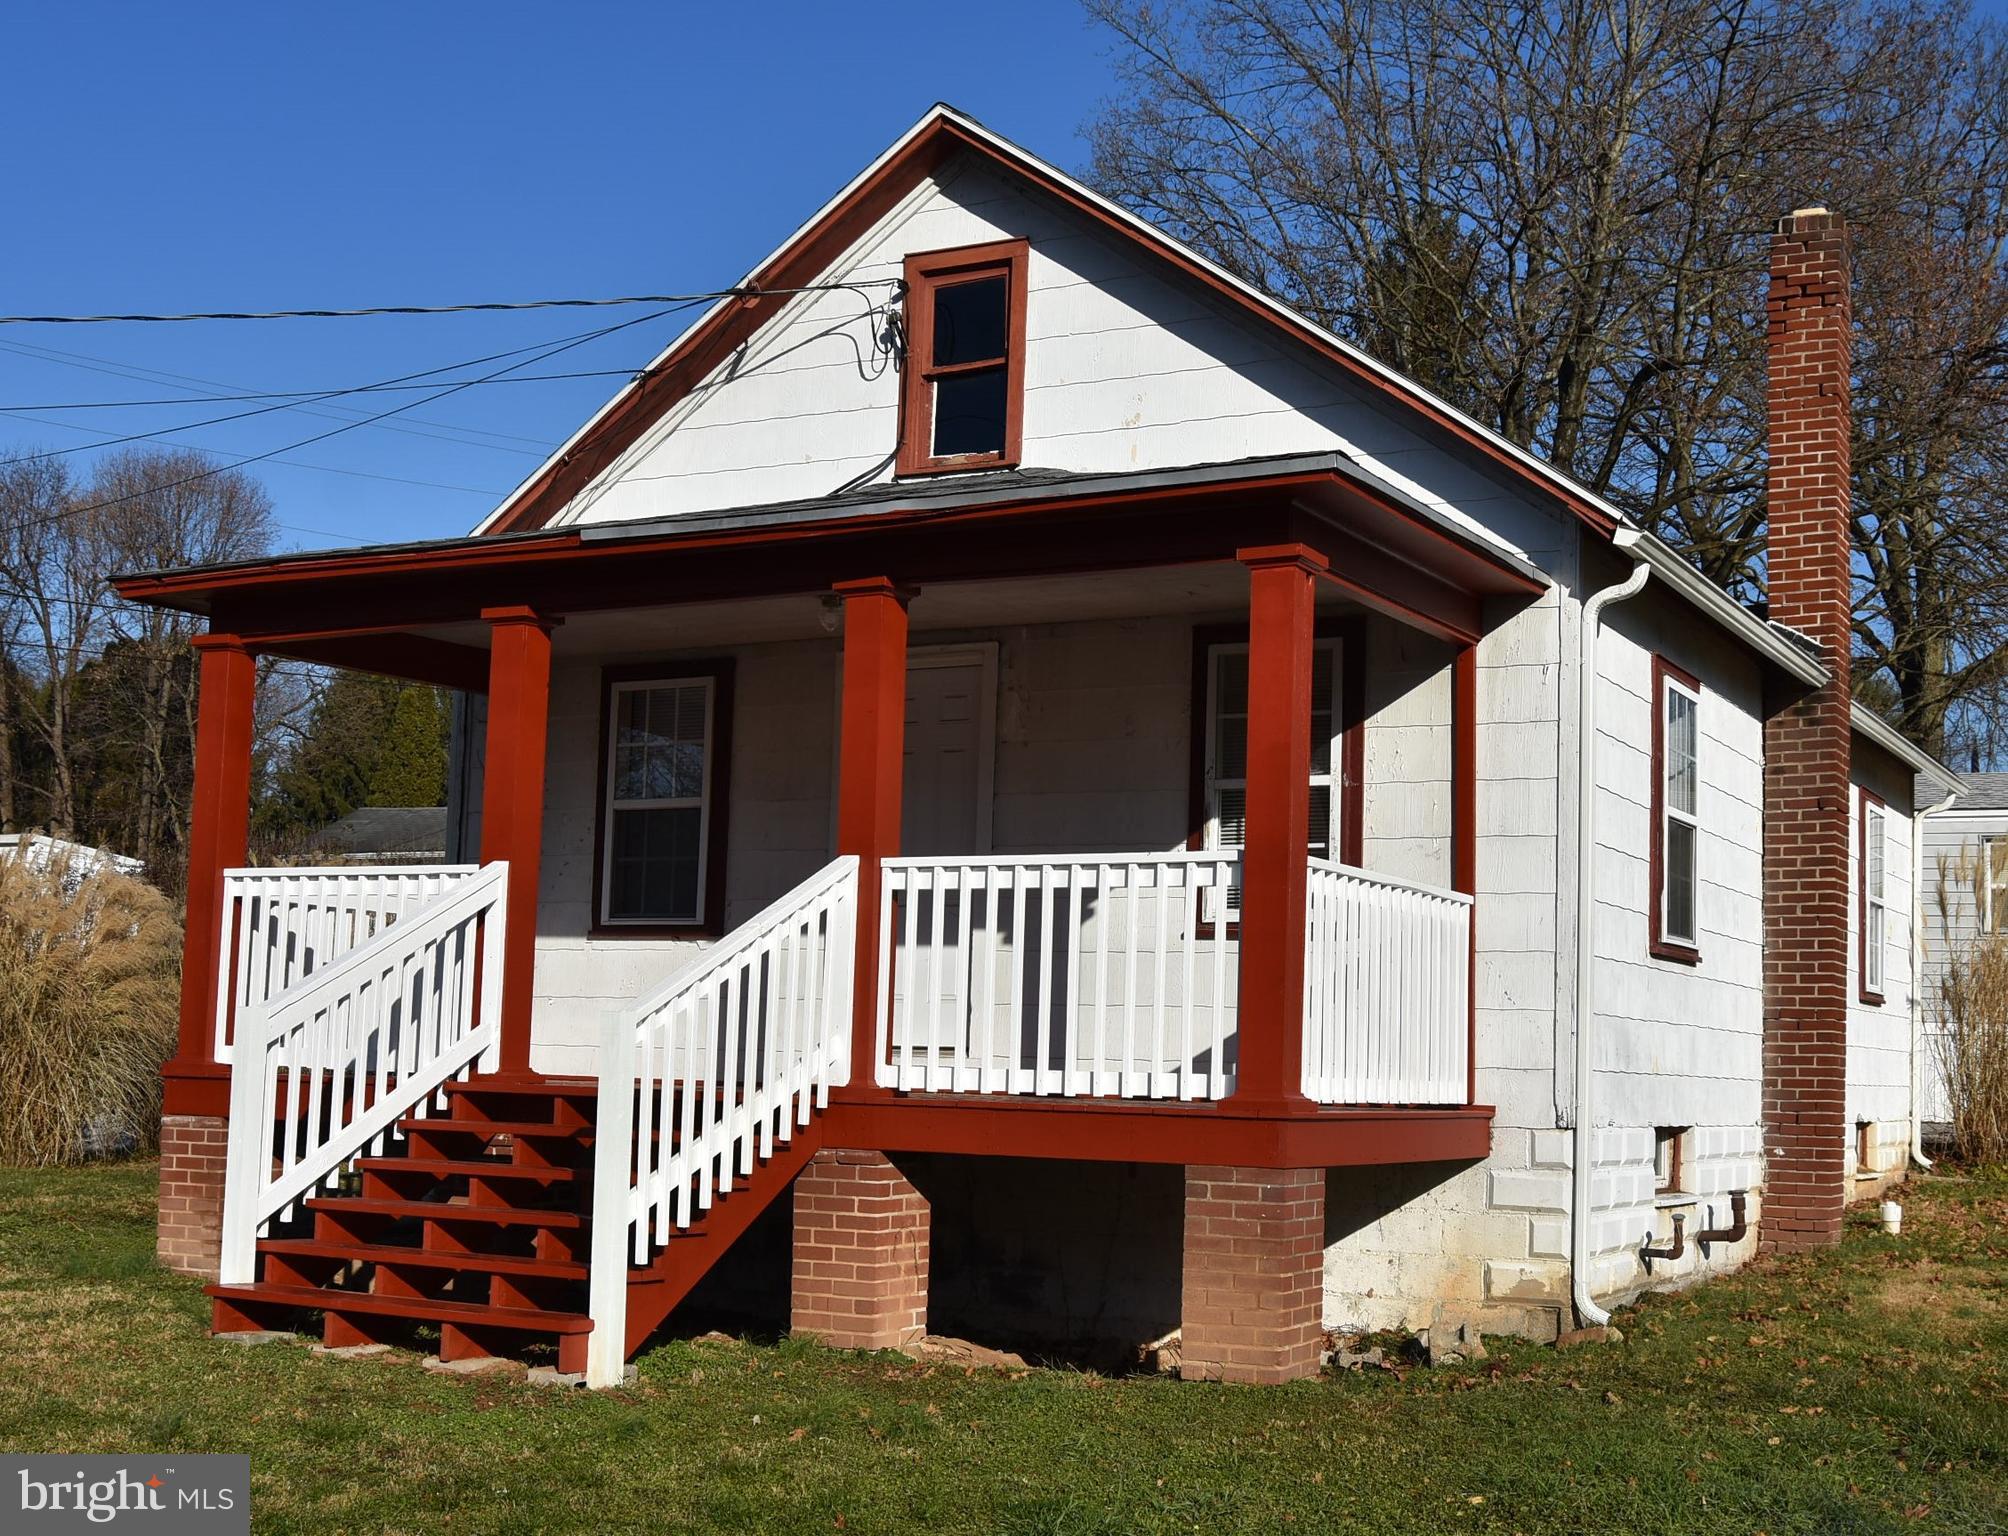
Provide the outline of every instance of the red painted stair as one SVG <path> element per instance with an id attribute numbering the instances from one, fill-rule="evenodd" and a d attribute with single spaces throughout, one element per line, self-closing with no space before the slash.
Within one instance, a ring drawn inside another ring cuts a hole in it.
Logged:
<path id="1" fill-rule="evenodd" d="M 354 1187 L 302 1201 L 304 1227 L 259 1240 L 256 1282 L 208 1287 L 218 1333 L 290 1328 L 317 1312 L 326 1344 L 412 1343 L 417 1330 L 435 1327 L 441 1359 L 554 1352 L 559 1370 L 576 1373 L 585 1367 L 596 1082 L 580 1079 L 498 1075 L 472 1078 L 449 1089 L 446 1116 L 400 1120 L 402 1155 L 366 1156 L 353 1164 Z M 629 1266 L 625 1353 L 632 1354 L 807 1163 L 819 1141 L 812 1123 L 784 1143 L 643 1266 Z"/>

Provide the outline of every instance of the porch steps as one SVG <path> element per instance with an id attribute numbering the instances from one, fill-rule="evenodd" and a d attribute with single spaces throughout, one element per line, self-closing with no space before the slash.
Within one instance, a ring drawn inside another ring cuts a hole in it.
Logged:
<path id="1" fill-rule="evenodd" d="M 396 1244 L 349 1243 L 314 1239 L 271 1239 L 260 1244 L 261 1254 L 290 1261 L 326 1260 L 337 1266 L 363 1263 L 382 1264 L 394 1267 L 427 1268 L 582 1281 L 589 1276 L 588 1266 L 583 1262 L 504 1255 L 423 1250 Z"/>
<path id="2" fill-rule="evenodd" d="M 415 1330 L 435 1329 L 441 1358 L 554 1353 L 561 1372 L 581 1371 L 592 1323 L 587 1313 L 596 1083 L 589 1080 L 497 1075 L 473 1078 L 450 1089 L 445 1116 L 402 1120 L 403 1154 L 359 1158 L 353 1166 L 358 1188 L 304 1199 L 303 1227 L 259 1240 L 257 1281 L 246 1285 L 208 1287 L 217 1333 L 289 1328 L 318 1313 L 327 1344 L 413 1343 Z M 687 1228 L 673 1232 L 647 1264 L 628 1268 L 627 1354 L 642 1344 L 812 1157 L 821 1140 L 813 1123 L 742 1176 Z"/>

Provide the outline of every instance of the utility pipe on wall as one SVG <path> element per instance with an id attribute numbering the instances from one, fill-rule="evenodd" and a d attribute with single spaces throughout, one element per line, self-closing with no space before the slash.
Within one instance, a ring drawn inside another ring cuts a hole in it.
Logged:
<path id="1" fill-rule="evenodd" d="M 1915 1166 L 1928 1171 L 1934 1163 L 1922 1150 L 1920 1105 L 1922 1086 L 1920 1067 L 1923 1023 L 1922 978 L 1925 920 L 1922 890 L 1924 829 L 1927 818 L 1950 807 L 1958 797 L 1958 791 L 1951 791 L 1939 802 L 1912 816 L 1910 829 L 1912 862 L 1911 894 L 1912 900 L 1909 988 L 1910 1038 L 1910 1157 Z"/>
<path id="2" fill-rule="evenodd" d="M 1651 573 L 1638 546 L 1643 535 L 1636 529 L 1622 528 L 1612 537 L 1615 548 L 1635 561 L 1627 580 L 1594 593 L 1583 606 L 1579 638 L 1578 679 L 1579 773 L 1574 1084 L 1575 1121 L 1572 1166 L 1571 1227 L 1571 1280 L 1573 1301 L 1582 1326 L 1606 1325 L 1610 1315 L 1591 1298 L 1591 1202 L 1593 1142 L 1594 996 L 1596 735 L 1597 647 L 1603 609 L 1631 598 L 1644 588 Z"/>

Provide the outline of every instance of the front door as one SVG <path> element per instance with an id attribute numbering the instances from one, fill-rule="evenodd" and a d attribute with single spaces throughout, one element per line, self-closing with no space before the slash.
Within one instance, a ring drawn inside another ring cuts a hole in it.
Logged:
<path id="1" fill-rule="evenodd" d="M 910 658 L 907 682 L 901 847 L 902 855 L 969 855 L 988 851 L 988 772 L 993 664 L 987 648 L 959 647 L 917 651 Z"/>
<path id="2" fill-rule="evenodd" d="M 995 648 L 991 644 L 920 649 L 910 653 L 906 700 L 901 849 L 902 856 L 952 858 L 989 852 L 995 705 Z M 943 1058 L 966 1059 L 972 926 L 983 921 L 988 901 L 979 895 L 973 907 L 959 890 L 951 889 L 940 903 L 931 889 L 915 893 L 910 946 L 902 936 L 894 969 L 896 1045 L 934 1046 Z"/>

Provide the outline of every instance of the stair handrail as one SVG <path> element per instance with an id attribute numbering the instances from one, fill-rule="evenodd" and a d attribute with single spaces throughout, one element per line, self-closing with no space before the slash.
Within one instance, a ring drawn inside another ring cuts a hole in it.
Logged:
<path id="1" fill-rule="evenodd" d="M 635 1004 L 605 1013 L 600 1034 L 589 1296 L 593 1330 L 588 1343 L 588 1386 L 617 1385 L 625 1369 L 629 1263 L 647 1263 L 655 1246 L 731 1189 L 735 1173 L 743 1177 L 827 1105 L 828 1089 L 849 1081 L 858 894 L 858 857 L 843 854 L 686 964 Z"/>
<path id="2" fill-rule="evenodd" d="M 231 1053 L 231 1089 L 219 1279 L 226 1284 L 248 1284 L 254 1279 L 259 1228 L 390 1136 L 398 1119 L 424 1111 L 443 1084 L 494 1058 L 500 1041 L 501 967 L 507 916 L 507 862 L 496 861 L 397 923 L 268 999 L 247 1005 L 238 1017 Z"/>

